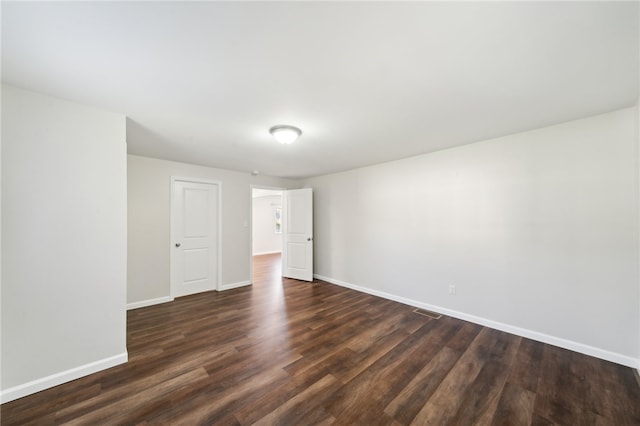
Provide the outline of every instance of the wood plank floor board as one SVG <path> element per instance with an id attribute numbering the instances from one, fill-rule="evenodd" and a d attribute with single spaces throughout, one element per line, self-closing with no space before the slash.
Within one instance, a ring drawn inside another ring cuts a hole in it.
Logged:
<path id="1" fill-rule="evenodd" d="M 483 327 L 472 323 L 461 321 L 461 328 L 456 334 L 450 341 L 446 343 L 446 346 L 453 350 L 458 351 L 465 351 L 478 334 L 482 331 Z"/>
<path id="2" fill-rule="evenodd" d="M 389 415 L 402 424 L 410 424 L 424 405 L 458 360 L 462 354 L 445 346 L 435 356 L 387 406 L 384 411 Z"/>
<path id="3" fill-rule="evenodd" d="M 258 397 L 260 388 L 264 390 L 280 385 L 290 378 L 281 368 L 274 367 L 264 369 L 260 372 L 237 380 L 232 383 L 220 383 L 214 378 L 209 379 L 217 384 L 216 392 L 200 392 L 192 397 L 186 404 L 181 404 L 180 410 L 173 410 L 169 423 L 176 424 L 215 424 L 220 422 L 224 419 L 234 420 L 233 416 L 234 412 L 244 405 L 247 400 Z"/>
<path id="4" fill-rule="evenodd" d="M 451 423 L 455 424 L 480 425 L 490 425 L 492 421 L 499 402 L 499 397 L 507 379 L 508 371 L 502 363 L 492 360 L 488 360 L 482 367 L 476 378 L 471 385 L 466 389 L 459 408 Z"/>
<path id="5" fill-rule="evenodd" d="M 312 344 L 308 345 L 303 344 L 301 348 L 302 357 L 286 367 L 286 369 L 290 374 L 295 375 L 302 371 L 304 371 L 315 363 L 321 362 L 326 358 L 330 356 L 336 351 L 345 346 L 345 342 L 357 332 L 357 328 L 349 327 L 343 327 L 328 331 L 324 335 L 325 338 L 321 339 L 319 335 Z M 351 325 L 359 326 L 366 322 L 361 318 L 352 320 Z M 335 337 L 326 339 L 327 335 Z"/>
<path id="6" fill-rule="evenodd" d="M 94 397 L 89 410 L 85 409 L 81 410 L 79 406 L 74 406 L 70 407 L 66 410 L 62 410 L 56 413 L 56 421 L 63 423 L 72 425 L 77 424 L 103 424 L 107 422 L 114 424 L 123 424 L 128 420 L 132 411 L 138 408 L 140 400 L 156 399 L 200 380 L 207 378 L 206 370 L 199 368 L 189 372 L 149 386 L 142 391 L 138 392 L 132 397 L 125 397 L 113 398 L 112 395 L 105 396 L 103 400 L 102 395 Z"/>
<path id="7" fill-rule="evenodd" d="M 279 386 L 273 388 L 268 392 L 258 398 L 244 404 L 240 409 L 235 412 L 236 419 L 243 425 L 253 424 L 282 405 L 286 404 L 287 402 L 324 377 L 328 375 L 326 369 L 320 366 L 316 366 L 313 370 L 304 375 L 296 377 L 291 377 Z"/>
<path id="8" fill-rule="evenodd" d="M 448 324 L 444 321 L 429 320 L 417 331 L 406 338 L 353 379 L 337 392 L 336 398 L 329 408 L 331 413 L 337 418 L 344 417 L 355 420 L 354 413 L 360 413 L 370 411 L 376 412 L 387 405 L 411 380 L 419 371 L 435 354 L 440 348 L 438 340 L 446 340 L 445 336 L 455 334 L 457 328 L 457 324 Z"/>
<path id="9" fill-rule="evenodd" d="M 382 339 L 397 330 L 401 330 L 407 335 L 412 333 L 424 323 L 423 321 L 417 321 L 412 318 L 405 313 L 390 314 L 387 321 L 375 321 L 364 330 L 351 338 L 347 344 L 352 351 L 360 353 L 369 348 L 378 340 Z M 409 323 L 408 318 L 415 321 Z"/>
<path id="10" fill-rule="evenodd" d="M 501 426 L 522 425 L 531 424 L 533 419 L 533 411 L 535 400 L 535 393 L 515 384 L 510 383 L 506 383 L 502 391 L 496 412 L 494 414 L 492 424 L 494 426 Z"/>
<path id="11" fill-rule="evenodd" d="M 544 346 L 530 339 L 522 338 L 519 345 L 516 355 L 516 359 L 510 371 L 508 382 L 519 386 L 534 393 L 536 392 L 541 366 L 542 354 Z"/>
<path id="12" fill-rule="evenodd" d="M 522 338 L 502 331 L 498 331 L 495 338 L 495 342 L 489 352 L 488 360 L 495 361 L 501 363 L 505 369 L 510 368 L 513 363 Z"/>
<path id="13" fill-rule="evenodd" d="M 130 362 L 2 405 L 0 412 L 2 425 L 252 425 L 483 425 L 640 425 L 640 387 L 632 369 L 446 316 L 436 320 L 415 314 L 412 307 L 316 280 L 312 284 L 280 277 L 280 255 L 267 255 L 254 258 L 254 285 L 221 292 L 209 292 L 182 297 L 170 302 L 127 312 L 127 346 Z"/>
<path id="14" fill-rule="evenodd" d="M 572 353 L 567 350 L 551 346 L 545 346 L 534 412 L 556 424 L 594 424 L 596 420 L 596 414 L 586 406 L 578 379 L 571 373 Z"/>
<path id="15" fill-rule="evenodd" d="M 449 424 L 460 408 L 466 391 L 474 382 L 488 358 L 489 351 L 498 332 L 484 327 L 478 334 L 439 385 L 413 420 L 411 424 L 417 425 L 430 424 Z"/>
<path id="16" fill-rule="evenodd" d="M 325 399 L 341 386 L 341 383 L 334 377 L 330 375 L 325 376 L 269 413 L 254 424 L 263 426 L 276 425 L 301 424 L 317 423 L 320 420 L 325 420 L 331 416 L 324 409 L 317 411 L 315 409 L 324 402 Z M 315 411 L 316 415 L 311 417 L 309 414 Z"/>

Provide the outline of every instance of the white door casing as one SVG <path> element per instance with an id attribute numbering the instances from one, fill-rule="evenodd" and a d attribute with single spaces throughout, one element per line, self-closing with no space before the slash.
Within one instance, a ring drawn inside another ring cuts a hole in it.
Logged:
<path id="1" fill-rule="evenodd" d="M 313 192 L 311 188 L 288 190 L 283 192 L 283 233 L 284 237 L 282 259 L 282 266 L 283 276 L 306 281 L 313 281 Z"/>
<path id="2" fill-rule="evenodd" d="M 171 296 L 177 297 L 200 292 L 218 289 L 221 277 L 220 258 L 221 214 L 221 182 L 200 179 L 172 177 L 171 218 L 171 280 Z"/>

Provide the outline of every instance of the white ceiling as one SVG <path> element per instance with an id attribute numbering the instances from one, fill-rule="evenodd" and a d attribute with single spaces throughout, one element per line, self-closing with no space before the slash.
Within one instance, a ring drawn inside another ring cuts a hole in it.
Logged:
<path id="1" fill-rule="evenodd" d="M 7 83 L 125 114 L 128 118 L 127 140 L 129 153 L 283 177 L 302 177 L 330 173 L 424 153 L 605 112 L 633 105 L 639 95 L 639 2 L 372 2 L 188 2 L 116 2 L 15 3 L 2 1 L 2 79 Z M 300 126 L 304 135 L 294 145 L 282 146 L 272 140 L 267 130 L 276 123 Z"/>

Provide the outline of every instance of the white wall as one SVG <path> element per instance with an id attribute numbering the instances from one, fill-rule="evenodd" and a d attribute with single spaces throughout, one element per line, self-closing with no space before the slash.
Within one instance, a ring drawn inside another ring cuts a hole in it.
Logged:
<path id="1" fill-rule="evenodd" d="M 2 400 L 7 401 L 126 361 L 126 152 L 125 117 L 3 85 L 2 90 L 2 340 Z"/>
<path id="2" fill-rule="evenodd" d="M 636 147 L 637 172 L 636 170 L 638 183 L 637 202 L 638 213 L 637 220 L 637 227 L 638 239 L 637 243 L 638 257 L 638 304 L 640 307 L 640 97 L 636 105 Z M 638 355 L 639 353 L 637 367 L 639 375 L 640 373 L 640 310 L 639 308 L 638 317 Z"/>
<path id="3" fill-rule="evenodd" d="M 275 214 L 276 208 L 281 208 L 282 204 L 282 195 L 273 195 L 271 196 L 263 196 L 253 198 L 252 215 L 252 222 L 253 242 L 252 246 L 254 255 L 273 253 L 282 251 L 282 233 L 275 233 Z"/>
<path id="4" fill-rule="evenodd" d="M 315 189 L 315 263 L 318 276 L 479 322 L 630 365 L 636 365 L 639 357 L 638 235 L 636 227 L 638 218 L 637 139 L 634 128 L 638 119 L 637 110 L 633 108 L 385 164 L 309 179 L 304 185 Z M 448 295 L 448 286 L 455 284 L 457 295 Z"/>
<path id="5" fill-rule="evenodd" d="M 275 178 L 264 176 L 251 176 L 251 174 L 131 155 L 128 155 L 128 231 L 128 285 L 127 300 L 130 307 L 142 306 L 151 302 L 170 299 L 170 184 L 170 176 L 205 178 L 222 181 L 222 282 L 224 288 L 250 283 L 250 272 L 251 250 L 249 229 L 251 197 L 251 185 L 259 185 L 288 188 L 295 187 L 300 183 L 293 180 Z"/>

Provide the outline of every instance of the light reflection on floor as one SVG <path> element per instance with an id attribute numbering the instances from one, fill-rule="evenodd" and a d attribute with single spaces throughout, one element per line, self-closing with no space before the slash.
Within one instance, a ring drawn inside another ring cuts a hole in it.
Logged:
<path id="1" fill-rule="evenodd" d="M 262 349 L 281 352 L 291 349 L 288 316 L 288 311 L 285 300 L 283 279 L 281 273 L 281 258 L 280 254 L 253 256 L 253 286 L 251 296 L 253 306 L 258 309 L 251 309 L 258 326 L 250 334 L 250 338 L 260 340 Z"/>

